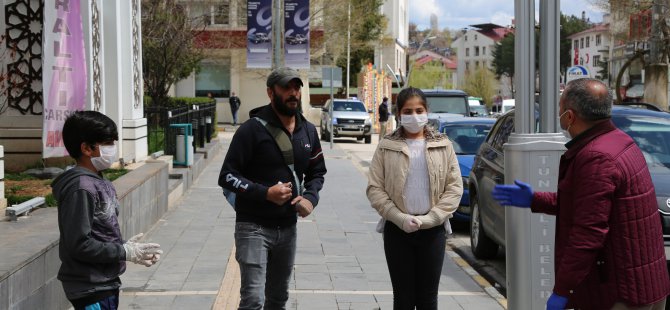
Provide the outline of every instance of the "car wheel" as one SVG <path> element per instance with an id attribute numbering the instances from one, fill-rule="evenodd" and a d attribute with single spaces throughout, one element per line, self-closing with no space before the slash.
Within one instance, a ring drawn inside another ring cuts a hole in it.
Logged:
<path id="1" fill-rule="evenodd" d="M 471 199 L 470 203 L 472 210 L 470 228 L 470 237 L 472 253 L 479 259 L 489 259 L 494 257 L 498 251 L 498 245 L 485 234 L 477 199 L 475 195 L 471 195 Z"/>
<path id="2" fill-rule="evenodd" d="M 357 141 L 362 141 L 364 138 L 365 137 L 356 137 Z"/>
<path id="3" fill-rule="evenodd" d="M 371 144 L 371 136 L 365 136 L 365 143 L 367 144 Z"/>

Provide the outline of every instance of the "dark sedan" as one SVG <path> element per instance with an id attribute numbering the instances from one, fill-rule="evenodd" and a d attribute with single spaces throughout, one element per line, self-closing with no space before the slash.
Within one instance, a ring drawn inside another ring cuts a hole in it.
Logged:
<path id="1" fill-rule="evenodd" d="M 470 197 L 471 213 L 470 235 L 472 251 L 479 258 L 485 259 L 495 256 L 499 246 L 505 246 L 505 216 L 504 207 L 495 202 L 491 196 L 491 192 L 494 186 L 503 182 L 504 178 L 504 156 L 503 147 L 514 130 L 514 111 L 510 111 L 499 118 L 479 150 L 475 158 L 468 185 Z M 664 239 L 666 248 L 666 257 L 670 258 L 670 113 L 654 111 L 631 107 L 614 106 L 612 110 L 612 120 L 616 126 L 629 135 L 637 143 L 645 157 L 653 180 L 657 196 L 659 211 L 659 218 L 662 222 Z"/>

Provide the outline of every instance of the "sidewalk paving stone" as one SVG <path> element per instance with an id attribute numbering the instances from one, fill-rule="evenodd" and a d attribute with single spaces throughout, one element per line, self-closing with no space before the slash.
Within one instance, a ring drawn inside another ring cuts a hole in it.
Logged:
<path id="1" fill-rule="evenodd" d="M 290 285 L 289 309 L 392 309 L 392 289 L 385 259 L 381 234 L 374 232 L 379 217 L 370 206 L 365 194 L 367 179 L 355 166 L 350 155 L 338 147 L 332 150 L 324 143 L 324 152 L 329 170 L 319 204 L 312 215 L 298 221 L 298 236 L 295 266 Z M 193 185 L 166 215 L 146 234 L 145 241 L 160 243 L 165 252 L 158 264 L 150 268 L 129 264 L 128 269 L 122 277 L 123 284 L 120 309 L 212 309 L 218 294 L 225 293 L 222 286 L 227 280 L 225 272 L 235 260 L 229 261 L 234 247 L 233 237 L 235 217 L 233 209 L 227 204 L 217 183 L 219 171 L 231 136 L 225 132 L 224 151 L 216 156 Z M 446 254 L 440 282 L 439 309 L 502 309 L 496 300 L 489 295 Z"/>

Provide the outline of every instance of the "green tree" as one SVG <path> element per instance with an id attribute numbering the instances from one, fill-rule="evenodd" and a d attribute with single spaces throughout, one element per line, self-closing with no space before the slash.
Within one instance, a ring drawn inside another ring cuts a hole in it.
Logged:
<path id="1" fill-rule="evenodd" d="M 488 68 L 484 67 L 480 67 L 473 72 L 469 73 L 466 78 L 464 89 L 468 95 L 482 98 L 487 106 L 487 107 L 491 107 L 493 98 L 496 94 L 495 83 L 496 85 L 495 77 L 493 73 Z"/>
<path id="2" fill-rule="evenodd" d="M 438 87 L 447 89 L 454 88 L 451 84 L 451 73 L 445 69 L 442 63 L 438 61 L 432 61 L 432 62 L 424 64 L 420 66 L 415 66 L 413 67 L 409 82 L 409 86 L 417 88 L 431 89 Z"/>
<path id="3" fill-rule="evenodd" d="M 597 79 L 609 81 L 610 79 L 609 66 L 609 62 L 608 58 L 605 58 L 601 61 L 597 61 L 599 62 L 595 65 L 598 67 L 597 75 L 596 77 Z"/>
<path id="4" fill-rule="evenodd" d="M 194 24 L 184 7 L 171 0 L 144 0 L 142 4 L 142 47 L 143 75 L 146 92 L 155 104 L 165 104 L 169 90 L 174 83 L 187 77 L 193 72 L 199 70 L 199 64 L 203 57 L 202 51 L 194 46 L 194 41 L 198 31 L 204 30 L 204 22 L 199 30 L 193 28 Z"/>
<path id="5" fill-rule="evenodd" d="M 346 67 L 347 31 L 351 28 L 351 59 L 350 66 L 351 86 L 357 85 L 357 76 L 363 65 L 374 60 L 374 45 L 382 39 L 387 23 L 386 18 L 382 15 L 380 10 L 383 0 L 362 0 L 358 1 L 350 0 L 348 1 L 323 1 L 322 14 L 324 29 L 326 29 L 322 56 L 324 64 L 333 64 L 341 67 L 346 76 Z M 351 3 L 351 19 L 348 18 L 348 3 Z"/>
<path id="6" fill-rule="evenodd" d="M 496 44 L 492 52 L 493 59 L 492 63 L 493 71 L 497 79 L 508 78 L 513 92 L 514 90 L 514 77 L 515 73 L 514 62 L 514 57 L 515 53 L 514 48 L 514 34 L 510 33 L 497 43 Z"/>

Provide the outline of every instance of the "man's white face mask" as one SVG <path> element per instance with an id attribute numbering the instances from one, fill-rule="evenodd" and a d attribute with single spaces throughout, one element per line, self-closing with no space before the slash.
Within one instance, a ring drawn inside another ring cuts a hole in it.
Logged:
<path id="1" fill-rule="evenodd" d="M 563 112 L 558 118 L 559 125 L 561 126 L 561 132 L 568 140 L 572 140 L 572 138 L 573 138 L 569 132 L 569 130 L 571 125 L 572 124 L 568 125 L 567 129 L 563 127 L 560 121 L 563 116 L 564 115 L 569 111 L 567 110 Z"/>

